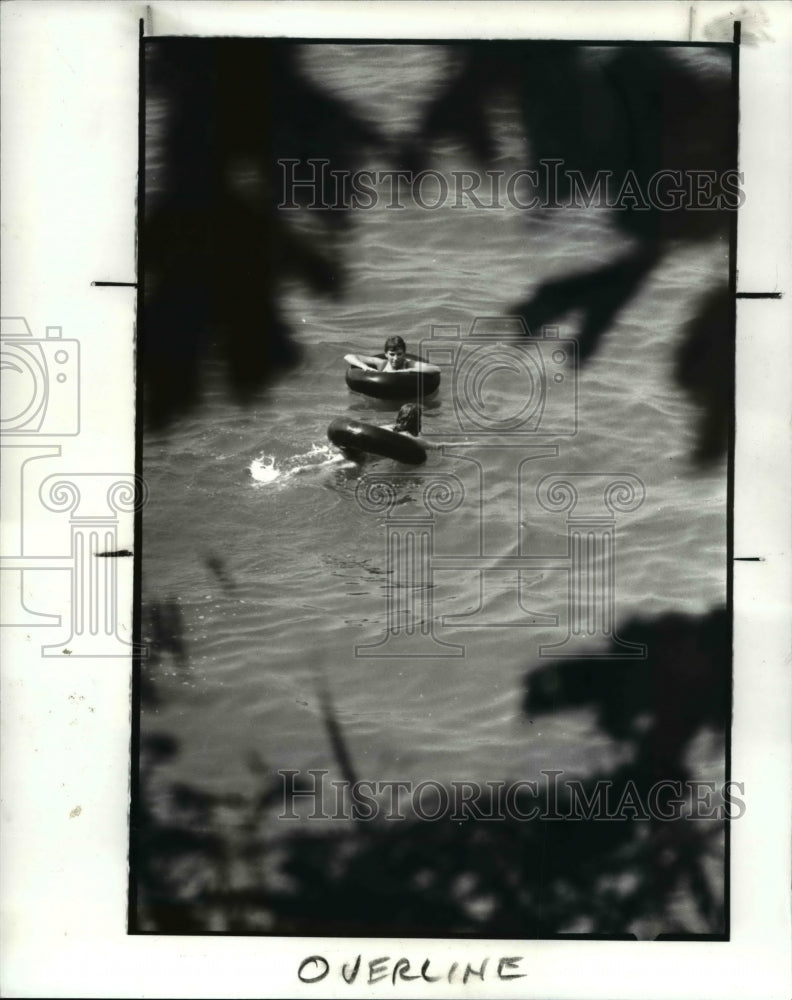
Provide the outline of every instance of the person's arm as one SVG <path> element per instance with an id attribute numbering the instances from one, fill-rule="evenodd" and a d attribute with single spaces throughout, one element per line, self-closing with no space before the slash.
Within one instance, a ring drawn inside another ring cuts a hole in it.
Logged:
<path id="1" fill-rule="evenodd" d="M 405 430 L 397 431 L 393 428 L 394 431 L 418 443 L 426 449 L 429 450 L 438 450 L 445 445 L 452 444 L 451 442 L 437 442 L 429 440 L 419 435 L 414 435 Z M 474 442 L 458 442 L 462 444 L 471 444 Z"/>
<path id="2" fill-rule="evenodd" d="M 407 368 L 402 370 L 409 370 L 430 373 L 440 373 L 441 370 L 439 366 L 427 362 L 411 359 L 409 359 Z"/>
<path id="3" fill-rule="evenodd" d="M 374 370 L 379 371 L 384 365 L 384 359 L 377 358 L 372 356 L 359 355 L 350 353 L 344 356 L 344 360 L 351 366 L 360 368 L 364 370 Z"/>
<path id="4" fill-rule="evenodd" d="M 429 440 L 422 436 L 415 436 L 406 431 L 400 431 L 396 433 L 401 433 L 422 445 L 426 450 L 439 450 L 444 447 L 473 446 L 481 443 L 475 440 L 451 441 L 435 441 Z"/>

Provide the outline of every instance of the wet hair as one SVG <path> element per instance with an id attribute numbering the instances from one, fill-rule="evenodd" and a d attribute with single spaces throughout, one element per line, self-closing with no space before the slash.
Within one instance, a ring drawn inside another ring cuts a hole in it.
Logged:
<path id="1" fill-rule="evenodd" d="M 390 350 L 401 350 L 406 353 L 406 344 L 402 337 L 397 335 L 388 338 L 385 342 L 384 349 L 383 348 L 385 354 Z"/>
<path id="2" fill-rule="evenodd" d="M 419 436 L 421 429 L 422 409 L 418 404 L 410 403 L 402 406 L 397 414 L 394 429 L 397 432 L 405 431 L 414 436 Z"/>

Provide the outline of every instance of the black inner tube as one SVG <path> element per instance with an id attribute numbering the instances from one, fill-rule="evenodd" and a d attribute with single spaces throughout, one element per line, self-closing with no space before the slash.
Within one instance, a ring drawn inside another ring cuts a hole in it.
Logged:
<path id="1" fill-rule="evenodd" d="M 416 465 L 421 464 L 426 460 L 426 450 L 420 442 L 408 435 L 395 432 L 391 430 L 344 417 L 338 417 L 332 421 L 327 430 L 328 440 L 345 452 L 363 452 L 393 459 L 406 464 Z"/>
<path id="2" fill-rule="evenodd" d="M 356 367 L 349 367 L 346 373 L 346 384 L 352 390 L 375 398 L 387 400 L 414 400 L 419 401 L 435 392 L 440 385 L 440 373 L 420 371 L 410 369 L 400 372 L 367 371 Z M 418 355 L 407 354 L 408 359 L 423 360 Z M 385 354 L 377 354 L 377 358 L 384 358 Z"/>

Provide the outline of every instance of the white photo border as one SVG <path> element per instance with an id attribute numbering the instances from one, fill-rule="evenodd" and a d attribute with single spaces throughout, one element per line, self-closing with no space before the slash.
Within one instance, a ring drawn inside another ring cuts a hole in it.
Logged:
<path id="1" fill-rule="evenodd" d="M 464 989 L 469 996 L 784 999 L 790 995 L 790 661 L 790 371 L 791 217 L 792 7 L 776 2 L 750 5 L 655 3 L 332 3 L 56 2 L 20 2 L 2 5 L 3 316 L 24 317 L 38 339 L 53 325 L 81 343 L 81 434 L 62 441 L 52 470 L 77 475 L 134 472 L 134 287 L 96 287 L 94 281 L 135 282 L 135 202 L 137 190 L 139 21 L 147 34 L 216 34 L 362 38 L 503 37 L 673 41 L 704 40 L 707 26 L 742 18 L 740 170 L 744 171 L 746 201 L 739 214 L 738 292 L 782 291 L 783 299 L 737 302 L 737 411 L 734 555 L 762 556 L 763 562 L 738 563 L 734 575 L 735 665 L 731 777 L 745 784 L 746 813 L 731 829 L 731 940 L 727 942 L 469 941 L 128 936 L 126 929 L 131 659 L 122 657 L 41 658 L 39 637 L 24 628 L 2 628 L 2 872 L 3 994 L 10 997 L 155 997 L 374 996 L 392 987 L 348 986 L 337 976 L 310 987 L 298 982 L 297 967 L 308 954 L 324 954 L 334 966 L 359 954 L 450 961 L 521 955 L 526 978 Z M 124 627 L 131 636 L 132 560 L 118 561 L 121 606 L 130 608 Z M 405 996 L 459 996 L 457 986 L 413 984 Z M 118 518 L 118 547 L 133 547 L 131 512 Z M 3 518 L 3 554 L 13 550 L 16 525 Z M 56 568 L 50 574 L 68 612 L 66 590 Z M 52 524 L 44 521 L 39 538 L 45 549 Z"/>

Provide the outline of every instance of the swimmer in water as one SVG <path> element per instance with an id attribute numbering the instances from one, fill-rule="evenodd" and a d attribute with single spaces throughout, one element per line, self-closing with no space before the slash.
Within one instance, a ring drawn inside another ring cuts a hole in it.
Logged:
<path id="1" fill-rule="evenodd" d="M 390 373 L 412 371 L 418 371 L 430 373 L 438 373 L 441 369 L 436 365 L 406 357 L 406 342 L 399 336 L 393 336 L 386 340 L 383 351 L 385 355 L 384 359 L 373 356 L 350 354 L 344 355 L 344 360 L 353 367 L 357 367 L 367 371 L 378 371 Z"/>
<path id="2" fill-rule="evenodd" d="M 422 414 L 422 408 L 419 404 L 409 403 L 402 406 L 398 412 L 393 427 L 393 431 L 411 437 L 420 443 L 425 449 L 438 450 L 443 444 L 430 441 L 421 436 Z"/>
<path id="3" fill-rule="evenodd" d="M 384 429 L 407 436 L 418 442 L 424 449 L 436 451 L 442 447 L 442 443 L 428 440 L 420 435 L 422 420 L 422 407 L 414 403 L 403 404 L 398 412 L 393 425 L 383 425 Z M 371 457 L 365 452 L 349 447 L 340 449 L 343 458 L 350 462 L 361 464 Z M 464 444 L 473 442 L 460 442 Z"/>

